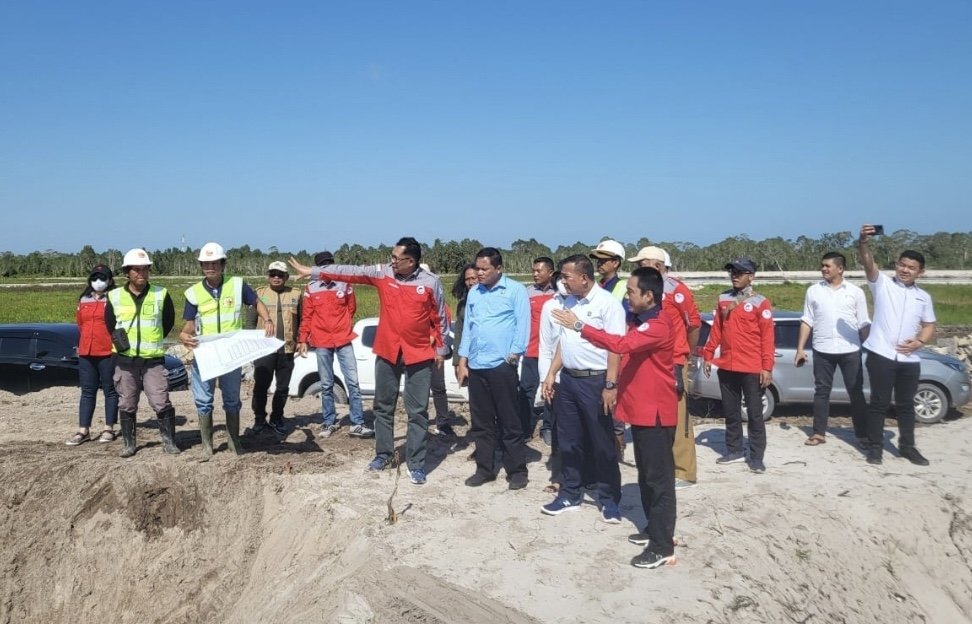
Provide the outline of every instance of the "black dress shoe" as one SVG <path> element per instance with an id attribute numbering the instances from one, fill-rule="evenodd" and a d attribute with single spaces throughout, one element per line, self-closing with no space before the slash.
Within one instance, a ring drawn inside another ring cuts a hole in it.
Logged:
<path id="1" fill-rule="evenodd" d="M 528 482 L 528 478 L 526 474 L 514 474 L 508 481 L 508 488 L 511 490 L 518 490 L 523 489 L 527 486 Z"/>
<path id="2" fill-rule="evenodd" d="M 465 480 L 465 485 L 471 487 L 478 487 L 489 482 L 495 481 L 496 477 L 493 475 L 487 475 L 477 472 Z"/>
<path id="3" fill-rule="evenodd" d="M 901 456 L 907 459 L 912 463 L 919 466 L 929 466 L 929 461 L 914 447 L 901 447 L 899 450 Z"/>

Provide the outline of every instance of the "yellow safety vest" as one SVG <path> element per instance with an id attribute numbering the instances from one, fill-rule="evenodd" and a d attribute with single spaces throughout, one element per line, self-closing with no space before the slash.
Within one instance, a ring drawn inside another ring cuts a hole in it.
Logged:
<path id="1" fill-rule="evenodd" d="M 141 308 L 137 307 L 134 296 L 126 287 L 112 289 L 108 294 L 116 319 L 115 329 L 124 329 L 130 342 L 130 349 L 119 354 L 130 357 L 153 358 L 165 356 L 163 326 L 163 308 L 167 292 L 164 287 L 149 285 L 149 290 L 142 301 Z M 117 348 L 113 345 L 112 350 L 118 354 Z"/>
<path id="2" fill-rule="evenodd" d="M 196 330 L 198 335 L 209 335 L 225 333 L 243 328 L 243 319 L 242 315 L 243 305 L 242 297 L 243 281 L 240 277 L 224 277 L 219 296 L 219 300 L 214 299 L 210 291 L 201 280 L 185 291 L 186 300 L 197 307 Z"/>

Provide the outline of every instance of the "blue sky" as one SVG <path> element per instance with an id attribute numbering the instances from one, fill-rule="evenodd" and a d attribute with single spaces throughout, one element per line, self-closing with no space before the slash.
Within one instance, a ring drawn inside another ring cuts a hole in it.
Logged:
<path id="1" fill-rule="evenodd" d="M 217 240 L 225 246 L 316 250 L 355 241 L 369 246 L 412 234 L 421 240 L 474 238 L 499 247 L 531 236 L 553 246 L 609 236 L 632 244 L 640 238 L 708 244 L 733 235 L 794 237 L 857 229 L 862 222 L 881 222 L 888 230 L 968 231 L 972 185 L 972 2 L 579 2 L 575 1 L 197 2 L 7 2 L 0 6 L 0 167 L 1 251 L 159 248 Z"/>

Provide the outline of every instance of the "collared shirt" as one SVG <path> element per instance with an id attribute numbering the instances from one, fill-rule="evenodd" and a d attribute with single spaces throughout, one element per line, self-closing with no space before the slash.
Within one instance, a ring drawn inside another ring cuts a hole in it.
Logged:
<path id="1" fill-rule="evenodd" d="M 552 310 L 557 309 L 562 309 L 566 298 L 556 293 L 553 298 L 546 301 L 542 307 L 539 324 L 538 366 L 539 380 L 544 381 L 550 368 L 563 327 L 553 319 Z M 559 381 L 559 371 L 555 379 Z"/>
<path id="2" fill-rule="evenodd" d="M 870 324 L 865 295 L 861 288 L 845 280 L 836 288 L 832 288 L 825 279 L 807 288 L 802 321 L 812 329 L 812 347 L 814 351 L 830 354 L 844 354 L 859 351 L 861 343 L 859 331 Z"/>
<path id="3" fill-rule="evenodd" d="M 895 349 L 897 345 L 917 336 L 923 323 L 936 323 L 936 318 L 934 313 L 932 297 L 925 291 L 916 285 L 906 286 L 880 272 L 876 280 L 868 283 L 874 299 L 874 317 L 868 338 L 863 345 L 866 349 L 888 359 L 906 362 L 921 362 L 917 353 L 907 354 L 898 353 Z"/>
<path id="4" fill-rule="evenodd" d="M 537 358 L 539 349 L 539 332 L 540 318 L 543 306 L 548 301 L 556 294 L 556 289 L 552 283 L 549 283 L 546 288 L 539 287 L 535 284 L 531 284 L 526 287 L 526 290 L 529 301 L 531 314 L 530 319 L 530 335 L 525 356 L 528 357 Z"/>
<path id="5" fill-rule="evenodd" d="M 529 338 L 530 320 L 530 307 L 525 287 L 519 283 L 501 274 L 499 279 L 490 289 L 481 283 L 471 289 L 467 297 L 463 331 L 459 351 L 459 356 L 468 358 L 468 368 L 479 370 L 495 368 L 504 362 L 508 355 L 513 354 L 520 356 L 525 352 Z"/>
<path id="6" fill-rule="evenodd" d="M 722 293 L 718 299 L 708 340 L 703 350 L 703 357 L 706 362 L 712 362 L 721 369 L 746 373 L 758 373 L 762 370 L 772 371 L 775 361 L 775 329 L 770 301 L 748 287 L 740 291 L 731 289 Z M 714 354 L 718 348 L 719 356 Z"/>
<path id="7" fill-rule="evenodd" d="M 587 325 L 603 330 L 609 334 L 620 335 L 625 334 L 626 326 L 624 309 L 620 302 L 609 292 L 595 284 L 589 293 L 581 299 L 574 295 L 569 295 L 564 302 L 564 307 L 570 310 Z M 566 331 L 561 333 L 560 342 L 562 366 L 566 368 L 584 370 L 607 370 L 608 351 L 595 346 L 575 331 Z"/>
<path id="8" fill-rule="evenodd" d="M 303 294 L 302 317 L 300 328 L 299 342 L 309 343 L 312 347 L 334 349 L 348 344 L 357 336 L 353 329 L 353 318 L 356 311 L 356 299 L 353 289 L 348 283 L 327 280 L 312 282 L 306 286 Z"/>

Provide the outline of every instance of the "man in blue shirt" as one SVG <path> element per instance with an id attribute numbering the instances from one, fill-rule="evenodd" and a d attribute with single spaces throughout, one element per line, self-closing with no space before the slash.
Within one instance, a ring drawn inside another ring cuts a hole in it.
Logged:
<path id="1" fill-rule="evenodd" d="M 475 456 L 476 472 L 465 482 L 467 486 L 476 487 L 496 479 L 494 460 L 498 432 L 503 451 L 503 462 L 510 490 L 522 489 L 527 485 L 526 448 L 518 408 L 518 364 L 527 347 L 530 325 L 530 309 L 527 294 L 523 285 L 503 275 L 501 253 L 496 249 L 488 246 L 477 253 L 475 264 L 479 284 L 468 293 L 462 337 L 458 352 L 457 380 L 464 386 L 468 383 L 472 424 L 470 433 L 476 444 Z"/>

